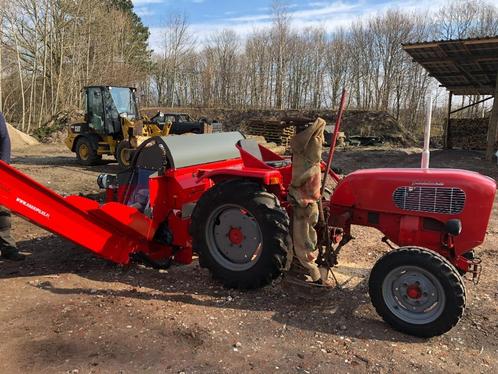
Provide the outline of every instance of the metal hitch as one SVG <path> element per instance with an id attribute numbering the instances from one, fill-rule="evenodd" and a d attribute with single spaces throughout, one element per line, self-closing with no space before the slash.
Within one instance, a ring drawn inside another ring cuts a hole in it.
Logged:
<path id="1" fill-rule="evenodd" d="M 479 283 L 482 270 L 482 262 L 481 258 L 476 258 L 472 259 L 471 264 L 472 281 L 474 285 L 478 285 Z"/>

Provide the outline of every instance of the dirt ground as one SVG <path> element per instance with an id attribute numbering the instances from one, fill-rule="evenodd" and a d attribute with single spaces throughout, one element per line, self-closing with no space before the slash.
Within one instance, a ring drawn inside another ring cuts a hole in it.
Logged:
<path id="1" fill-rule="evenodd" d="M 282 281 L 258 291 L 240 292 L 223 288 L 196 264 L 159 271 L 136 265 L 126 268 L 115 266 L 16 217 L 13 232 L 23 252 L 30 256 L 23 264 L 0 261 L 0 373 L 216 373 L 233 372 L 333 373 L 467 372 L 498 373 L 498 242 L 498 204 L 496 204 L 486 243 L 477 250 L 484 263 L 482 279 L 477 287 L 467 281 L 468 299 L 467 310 L 461 323 L 446 335 L 428 340 L 414 338 L 394 331 L 377 316 L 368 298 L 366 282 L 369 270 L 375 261 L 388 248 L 380 242 L 381 235 L 374 230 L 357 228 L 354 233 L 356 239 L 343 250 L 337 274 L 344 287 L 330 292 L 320 290 L 304 293 Z M 96 177 L 101 172 L 116 172 L 116 163 L 87 169 L 77 165 L 73 156 L 60 145 L 40 145 L 14 155 L 14 166 L 62 194 L 97 194 Z M 357 149 L 337 153 L 336 164 L 347 172 L 363 167 L 419 166 L 419 150 Z M 432 166 L 466 168 L 498 178 L 498 166 L 481 160 L 481 154 L 467 151 L 437 151 L 432 154 Z"/>

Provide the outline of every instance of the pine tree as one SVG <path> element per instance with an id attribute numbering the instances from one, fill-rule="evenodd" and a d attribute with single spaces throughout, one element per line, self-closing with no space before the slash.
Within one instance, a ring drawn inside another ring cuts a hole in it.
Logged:
<path id="1" fill-rule="evenodd" d="M 150 50 L 148 42 L 150 34 L 149 28 L 143 24 L 142 20 L 134 11 L 132 0 L 106 0 L 109 6 L 113 8 L 121 11 L 129 15 L 131 20 L 132 34 L 134 38 L 127 40 L 127 45 L 130 50 L 135 51 L 131 56 L 128 56 L 129 61 L 125 61 L 138 67 L 142 67 L 144 71 L 150 69 L 152 51 Z"/>

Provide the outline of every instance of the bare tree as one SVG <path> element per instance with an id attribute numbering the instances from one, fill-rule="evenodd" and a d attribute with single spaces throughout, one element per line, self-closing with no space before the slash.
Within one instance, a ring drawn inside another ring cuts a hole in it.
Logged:
<path id="1" fill-rule="evenodd" d="M 0 89 L 4 93 L 8 87 L 9 96 L 2 95 L 1 102 L 9 117 L 19 123 L 21 128 L 26 131 L 39 126 L 59 110 L 79 106 L 82 86 L 90 83 L 129 84 L 147 79 L 145 73 L 146 61 L 142 61 L 139 55 L 143 54 L 143 60 L 149 59 L 145 52 L 137 50 L 137 37 L 133 32 L 133 18 L 130 14 L 115 6 L 115 0 L 12 0 L 0 8 L 1 32 L 2 71 Z M 110 17 L 114 22 L 107 22 Z"/>
<path id="2" fill-rule="evenodd" d="M 443 38 L 457 38 L 496 35 L 498 31 L 498 8 L 490 2 L 474 0 L 459 0 L 448 3 L 433 15 L 426 13 L 413 14 L 399 9 L 393 9 L 353 23 L 348 27 L 329 33 L 320 28 L 296 29 L 292 27 L 292 14 L 283 2 L 275 2 L 272 9 L 272 23 L 241 38 L 232 30 L 224 30 L 206 37 L 204 43 L 196 43 L 186 15 L 172 14 L 165 26 L 160 50 L 151 56 L 146 47 L 148 32 L 137 27 L 138 17 L 130 12 L 131 2 L 111 0 L 0 0 L 0 108 L 25 131 L 35 128 L 60 111 L 78 107 L 81 101 L 81 87 L 93 84 L 138 85 L 142 103 L 172 106 L 181 105 L 239 108 L 319 108 L 336 106 L 343 86 L 350 90 L 350 107 L 362 110 L 380 110 L 390 112 L 410 130 L 417 131 L 423 119 L 424 93 L 435 83 L 420 66 L 413 63 L 402 48 L 402 43 Z M 465 102 L 477 102 L 479 97 L 464 98 Z M 475 107 L 474 115 L 483 109 Z"/>
<path id="3" fill-rule="evenodd" d="M 273 4 L 273 15 L 272 38 L 272 49 L 274 54 L 275 74 L 275 107 L 279 109 L 283 109 L 284 76 L 286 67 L 288 60 L 288 43 L 290 31 L 290 17 L 285 3 L 276 0 Z"/>
<path id="4" fill-rule="evenodd" d="M 181 14 L 173 14 L 169 19 L 163 34 L 162 43 L 162 53 L 155 56 L 155 65 L 156 86 L 158 93 L 158 99 L 160 104 L 164 103 L 170 106 L 177 104 L 181 104 L 175 98 L 177 90 L 178 77 L 187 57 L 193 51 L 194 41 L 189 28 L 187 17 Z"/>

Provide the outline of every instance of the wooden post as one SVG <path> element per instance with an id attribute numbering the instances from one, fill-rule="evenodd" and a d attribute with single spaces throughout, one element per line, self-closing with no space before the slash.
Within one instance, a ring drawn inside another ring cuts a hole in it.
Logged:
<path id="1" fill-rule="evenodd" d="M 452 102 L 453 92 L 451 91 L 449 92 L 448 105 L 448 110 L 446 127 L 445 131 L 444 146 L 447 149 L 452 149 L 451 130 L 451 120 Z"/>
<path id="2" fill-rule="evenodd" d="M 497 139 L 498 115 L 498 73 L 497 75 L 495 88 L 494 101 L 493 108 L 491 114 L 488 127 L 486 159 L 491 161 L 493 157 L 496 150 L 495 147 Z"/>

